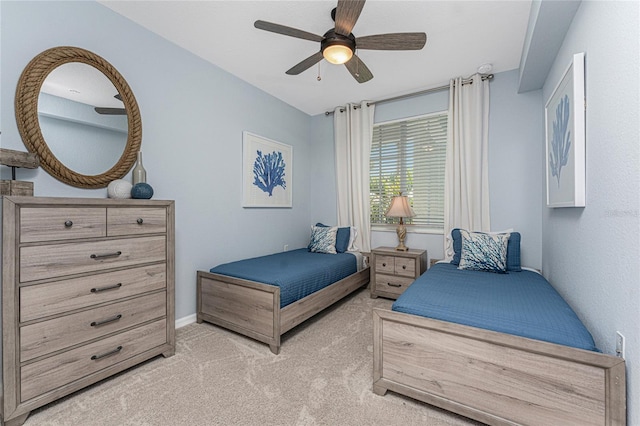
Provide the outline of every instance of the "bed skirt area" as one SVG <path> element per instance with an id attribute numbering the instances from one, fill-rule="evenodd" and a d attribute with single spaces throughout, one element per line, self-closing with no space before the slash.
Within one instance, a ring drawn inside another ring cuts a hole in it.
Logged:
<path id="1" fill-rule="evenodd" d="M 373 391 L 380 396 L 390 390 L 491 425 L 537 424 L 544 425 L 626 425 L 626 389 L 624 360 L 614 356 L 438 320 L 376 308 L 373 313 L 374 351 Z"/>

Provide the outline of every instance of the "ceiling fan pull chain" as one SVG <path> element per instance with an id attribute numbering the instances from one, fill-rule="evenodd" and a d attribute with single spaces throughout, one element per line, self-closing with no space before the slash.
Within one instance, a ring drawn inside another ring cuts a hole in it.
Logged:
<path id="1" fill-rule="evenodd" d="M 322 80 L 320 72 L 320 62 L 318 62 L 318 72 L 317 81 L 321 81 Z"/>
<path id="2" fill-rule="evenodd" d="M 359 66 L 360 62 L 358 62 L 360 61 L 356 62 L 356 70 L 355 75 L 356 77 L 360 77 L 359 70 Z M 356 47 L 356 54 L 358 53 L 358 49 Z"/>

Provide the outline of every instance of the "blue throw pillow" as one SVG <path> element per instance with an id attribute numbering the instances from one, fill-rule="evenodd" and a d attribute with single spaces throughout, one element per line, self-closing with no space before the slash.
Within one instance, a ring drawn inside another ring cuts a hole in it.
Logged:
<path id="1" fill-rule="evenodd" d="M 507 251 L 507 271 L 517 272 L 521 272 L 521 257 L 520 252 L 521 234 L 518 232 L 511 232 L 508 242 Z M 459 228 L 455 228 L 451 231 L 451 235 L 453 242 L 454 255 L 451 263 L 455 265 L 459 265 L 462 248 L 462 239 Z"/>
<path id="2" fill-rule="evenodd" d="M 509 233 L 491 234 L 479 232 L 469 232 L 465 230 L 460 231 L 462 239 L 462 249 L 458 269 L 484 271 L 500 273 L 505 273 L 507 269 L 507 248 L 509 237 Z"/>
<path id="3" fill-rule="evenodd" d="M 313 229 L 308 248 L 310 252 L 324 253 L 331 254 L 336 254 L 336 247 L 335 249 L 337 231 L 337 227 L 322 227 L 315 226 L 311 228 Z"/>
<path id="4" fill-rule="evenodd" d="M 507 250 L 507 271 L 519 272 L 522 271 L 521 267 L 520 244 L 521 240 L 521 236 L 519 232 L 511 232 L 509 238 Z"/>
<path id="5" fill-rule="evenodd" d="M 451 232 L 451 236 L 453 241 L 453 245 L 454 255 L 451 263 L 455 265 L 459 265 L 462 247 L 462 239 L 459 228 L 454 228 Z"/>
<path id="6" fill-rule="evenodd" d="M 336 241 L 335 246 L 337 253 L 343 253 L 347 251 L 349 246 L 350 236 L 350 227 L 340 227 L 337 231 Z M 328 227 L 330 226 L 318 223 L 314 226 L 321 227 Z"/>

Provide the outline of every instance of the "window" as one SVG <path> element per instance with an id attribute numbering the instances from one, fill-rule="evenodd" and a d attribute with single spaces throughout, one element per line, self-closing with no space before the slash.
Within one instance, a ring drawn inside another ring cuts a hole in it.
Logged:
<path id="1" fill-rule="evenodd" d="M 411 118 L 375 124 L 373 130 L 370 171 L 371 226 L 389 224 L 399 221 L 394 218 L 386 218 L 384 215 L 390 204 L 392 197 L 402 192 L 408 196 L 416 216 L 405 220 L 406 224 L 412 224 L 424 229 L 443 230 L 444 224 L 444 184 L 448 114 L 447 111 Z"/>

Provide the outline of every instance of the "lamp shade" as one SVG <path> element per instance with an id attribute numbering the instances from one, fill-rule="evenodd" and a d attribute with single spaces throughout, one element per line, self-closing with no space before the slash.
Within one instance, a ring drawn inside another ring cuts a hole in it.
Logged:
<path id="1" fill-rule="evenodd" d="M 408 196 L 395 196 L 392 200 L 391 204 L 389 208 L 385 214 L 386 217 L 398 217 L 402 218 L 407 217 L 414 217 L 415 213 L 409 204 Z"/>

